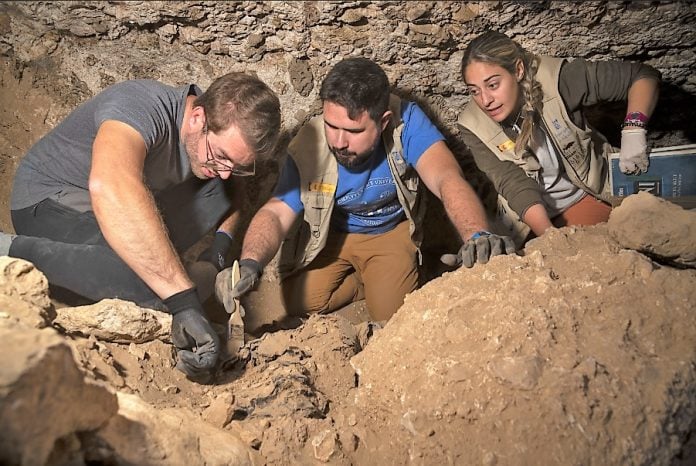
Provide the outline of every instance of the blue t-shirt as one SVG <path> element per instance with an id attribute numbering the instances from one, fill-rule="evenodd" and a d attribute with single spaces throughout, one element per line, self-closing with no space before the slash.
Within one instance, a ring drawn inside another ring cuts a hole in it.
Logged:
<path id="1" fill-rule="evenodd" d="M 363 166 L 348 169 L 338 164 L 338 181 L 335 197 L 336 201 L 331 221 L 331 229 L 341 232 L 378 234 L 389 231 L 406 218 L 403 209 L 398 199 L 396 185 L 389 169 L 387 157 L 382 143 L 373 155 Z M 423 153 L 434 143 L 445 139 L 441 133 L 417 105 L 412 102 L 403 102 L 401 118 L 405 124 L 401 135 L 405 162 L 414 167 Z M 300 179 L 298 170 L 293 158 L 288 155 L 273 196 L 284 202 L 298 214 L 304 210 L 300 196 Z"/>

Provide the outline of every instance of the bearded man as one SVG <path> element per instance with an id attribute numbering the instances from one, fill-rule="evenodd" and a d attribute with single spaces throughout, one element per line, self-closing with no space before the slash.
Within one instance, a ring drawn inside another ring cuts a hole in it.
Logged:
<path id="1" fill-rule="evenodd" d="M 253 217 L 244 239 L 240 264 L 241 278 L 233 289 L 225 290 L 226 279 L 218 289 L 218 296 L 239 298 L 255 286 L 264 268 L 282 247 L 279 262 L 283 303 L 289 316 L 302 316 L 314 312 L 329 312 L 364 298 L 373 321 L 387 321 L 402 305 L 405 295 L 418 287 L 424 199 L 423 185 L 442 201 L 449 217 L 465 244 L 454 262 L 470 267 L 476 262 L 486 263 L 492 255 L 515 252 L 511 239 L 490 233 L 482 203 L 464 177 L 442 134 L 415 103 L 402 100 L 391 93 L 387 76 L 379 65 L 365 58 L 349 58 L 341 61 L 330 70 L 319 89 L 324 112 L 303 126 L 290 143 L 287 158 L 273 196 Z"/>

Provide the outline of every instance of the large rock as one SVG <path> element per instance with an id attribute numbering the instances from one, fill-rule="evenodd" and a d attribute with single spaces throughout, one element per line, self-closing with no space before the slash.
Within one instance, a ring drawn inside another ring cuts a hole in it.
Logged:
<path id="1" fill-rule="evenodd" d="M 359 375 L 356 408 L 366 415 L 364 441 L 370 447 L 364 457 L 403 463 L 414 460 L 421 464 L 603 464 L 670 465 L 678 455 L 696 421 L 696 271 L 660 267 L 636 251 L 626 251 L 608 237 L 605 225 L 578 231 L 569 228 L 551 231 L 528 246 L 525 257 L 510 256 L 496 257 L 489 264 L 450 273 L 406 297 L 405 304 L 365 349 L 351 360 Z M 388 445 L 375 440 L 386 436 L 384 429 L 390 432 Z M 370 432 L 370 425 L 382 426 L 382 433 Z"/>
<path id="2" fill-rule="evenodd" d="M 253 465 L 258 459 L 258 454 L 254 452 L 241 440 L 233 434 L 214 427 L 185 409 L 155 409 L 136 396 L 118 392 L 119 415 L 111 419 L 107 425 L 98 432 L 95 444 L 102 447 L 90 453 L 91 458 L 107 464 L 140 464 L 152 466 L 171 466 L 203 464 L 212 466 L 221 465 Z"/>
<path id="3" fill-rule="evenodd" d="M 76 364 L 69 346 L 55 331 L 48 329 L 38 330 L 6 321 L 0 321 L 0 353 L 3 359 L 0 368 L 0 463 L 10 465 L 44 465 L 51 459 L 55 464 L 62 464 L 59 458 L 70 457 L 70 451 L 79 450 L 75 435 L 97 429 L 116 413 L 118 407 L 115 395 L 104 387 L 86 381 Z"/>
<path id="4" fill-rule="evenodd" d="M 141 343 L 157 339 L 168 341 L 171 328 L 171 316 L 166 313 L 140 307 L 131 302 L 117 299 L 105 299 L 91 305 L 61 308 L 57 310 L 57 316 L 54 322 L 69 334 L 77 334 L 83 336 L 93 336 L 100 340 L 121 343 Z"/>
<path id="5" fill-rule="evenodd" d="M 0 256 L 0 314 L 34 328 L 42 328 L 49 325 L 54 315 L 54 309 L 49 296 L 48 282 L 44 274 L 34 267 L 32 263 L 21 259 L 4 256 Z"/>
<path id="6" fill-rule="evenodd" d="M 625 199 L 620 206 L 613 210 L 608 221 L 609 232 L 623 247 L 639 251 L 657 259 L 679 265 L 691 267 L 696 267 L 696 212 L 683 209 L 682 207 L 646 192 L 640 192 Z"/>

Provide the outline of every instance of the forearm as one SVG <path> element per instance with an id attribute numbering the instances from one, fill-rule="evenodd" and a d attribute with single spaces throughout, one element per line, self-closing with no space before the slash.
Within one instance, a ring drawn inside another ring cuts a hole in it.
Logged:
<path id="1" fill-rule="evenodd" d="M 253 218 L 250 224 L 244 239 L 241 255 L 241 259 L 253 259 L 263 266 L 268 264 L 279 249 L 281 243 L 287 232 L 278 216 L 271 210 L 262 207 Z"/>
<path id="2" fill-rule="evenodd" d="M 640 112 L 649 117 L 651 116 L 657 103 L 659 94 L 658 82 L 656 80 L 648 78 L 644 78 L 638 80 L 633 83 L 628 92 L 627 113 Z"/>
<path id="3" fill-rule="evenodd" d="M 222 231 L 226 233 L 231 236 L 234 234 L 241 217 L 241 212 L 239 209 L 235 209 L 229 216 L 224 219 L 217 229 L 218 231 Z"/>
<path id="4" fill-rule="evenodd" d="M 534 204 L 525 211 L 522 219 L 531 229 L 536 236 L 541 236 L 548 228 L 552 227 L 552 225 L 547 212 L 543 204 Z"/>
<path id="5" fill-rule="evenodd" d="M 440 198 L 451 221 L 457 230 L 462 240 L 465 241 L 478 231 L 487 230 L 489 229 L 484 208 L 476 193 L 464 179 L 457 175 L 453 175 L 442 182 L 440 189 Z"/>
<path id="6" fill-rule="evenodd" d="M 96 218 L 103 233 L 110 246 L 149 287 L 162 299 L 194 286 L 183 267 L 180 259 L 167 235 L 166 230 L 150 193 L 142 183 L 132 183 L 126 184 L 118 183 L 92 190 L 92 202 Z"/>
<path id="7" fill-rule="evenodd" d="M 416 165 L 416 169 L 422 181 L 433 194 L 441 200 L 449 218 L 461 237 L 465 241 L 476 232 L 489 229 L 484 208 L 480 200 L 475 192 L 464 178 L 461 169 L 444 141 L 438 141 L 429 147 L 421 156 Z"/>

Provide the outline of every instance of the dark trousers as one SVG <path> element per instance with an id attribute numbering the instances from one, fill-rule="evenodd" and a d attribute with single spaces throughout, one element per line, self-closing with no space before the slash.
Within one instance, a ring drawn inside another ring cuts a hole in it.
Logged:
<path id="1" fill-rule="evenodd" d="M 97 301 L 106 298 L 118 298 L 134 302 L 140 306 L 160 309 L 164 308 L 161 300 L 128 266 L 108 245 L 99 227 L 93 211 L 80 212 L 50 199 L 45 199 L 35 205 L 11 212 L 12 222 L 17 236 L 12 242 L 9 255 L 30 261 L 45 274 L 51 285 L 92 301 Z M 200 180 L 193 178 L 154 197 L 167 228 L 170 239 L 178 252 L 183 253 L 223 220 L 232 209 L 231 194 L 221 179 Z"/>

